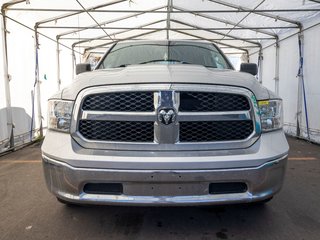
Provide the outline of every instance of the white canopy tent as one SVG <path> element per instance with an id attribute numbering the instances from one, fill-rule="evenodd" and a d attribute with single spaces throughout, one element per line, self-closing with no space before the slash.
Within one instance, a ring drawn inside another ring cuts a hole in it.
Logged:
<path id="1" fill-rule="evenodd" d="M 240 60 L 255 62 L 259 65 L 259 82 L 277 93 L 284 99 L 285 117 L 285 129 L 287 133 L 320 143 L 320 115 L 317 110 L 320 99 L 320 88 L 318 82 L 320 59 L 320 0 L 195 0 L 191 1 L 175 0 L 161 0 L 157 1 L 139 0 L 71 0 L 67 1 L 57 0 L 13 0 L 11 1 L 2 1 L 2 64 L 3 78 L 0 82 L 0 152 L 7 150 L 32 141 L 43 134 L 42 130 L 46 125 L 46 100 L 55 92 L 71 82 L 74 76 L 74 66 L 91 52 L 102 53 L 116 41 L 131 39 L 181 39 L 204 40 L 216 43 L 237 66 Z"/>

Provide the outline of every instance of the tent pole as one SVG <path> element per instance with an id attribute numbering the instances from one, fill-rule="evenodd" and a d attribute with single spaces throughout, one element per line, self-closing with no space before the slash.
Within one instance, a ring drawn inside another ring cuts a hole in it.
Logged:
<path id="1" fill-rule="evenodd" d="M 74 79 L 75 75 L 75 71 L 76 59 L 75 55 L 74 46 L 72 46 L 72 79 Z"/>
<path id="2" fill-rule="evenodd" d="M 247 49 L 245 54 L 246 58 L 246 62 L 249 63 L 250 61 L 249 51 Z"/>
<path id="3" fill-rule="evenodd" d="M 296 126 L 296 136 L 299 137 L 301 136 L 301 126 L 300 126 L 302 119 L 302 89 L 302 85 L 301 78 L 298 76 L 296 76 L 300 78 L 298 78 L 298 85 L 297 102 L 297 108 L 296 117 L 297 121 Z M 299 73 L 298 74 L 299 76 Z"/>
<path id="4" fill-rule="evenodd" d="M 10 83 L 10 76 L 8 72 L 8 57 L 7 38 L 6 17 L 6 11 L 3 7 L 2 10 L 2 19 L 1 23 L 2 31 L 3 55 L 3 63 L 4 83 L 5 92 L 6 104 L 7 120 L 8 134 L 10 149 L 14 149 L 14 135 L 13 130 L 14 126 L 13 121 L 11 104 Z"/>
<path id="5" fill-rule="evenodd" d="M 237 54 L 241 54 L 240 58 L 242 63 L 249 63 L 250 61 L 250 55 L 248 50 L 247 50 L 243 53 L 235 53 Z M 229 54 L 233 54 L 231 53 L 228 53 L 225 55 Z"/>
<path id="6" fill-rule="evenodd" d="M 263 54 L 262 47 L 260 47 L 258 59 L 259 65 L 259 73 L 258 78 L 260 79 L 258 79 L 261 84 L 262 84 L 263 67 Z"/>
<path id="7" fill-rule="evenodd" d="M 167 15 L 166 26 L 167 24 L 166 29 L 167 27 L 166 32 L 166 36 L 167 40 L 169 40 L 169 36 L 170 24 L 170 13 L 172 10 L 172 1 L 174 0 L 168 0 L 167 3 Z"/>
<path id="8" fill-rule="evenodd" d="M 299 77 L 298 94 L 297 118 L 297 136 L 304 136 L 301 134 L 302 116 L 302 109 L 304 108 L 305 119 L 306 125 L 307 134 L 307 138 L 310 142 L 310 132 L 308 114 L 307 102 L 307 98 L 305 89 L 304 72 L 304 38 L 302 28 L 300 28 L 300 31 L 298 35 L 299 51 L 299 68 L 297 77 Z"/>
<path id="9" fill-rule="evenodd" d="M 275 70 L 275 79 L 274 77 L 275 83 L 275 92 L 278 96 L 279 94 L 279 66 L 280 68 L 279 63 L 279 58 L 280 60 L 279 51 L 280 50 L 279 47 L 280 47 L 279 42 L 279 38 L 277 37 L 276 43 L 275 48 L 276 46 L 276 53 Z"/>
<path id="10" fill-rule="evenodd" d="M 42 138 L 43 136 L 43 129 L 42 120 L 41 101 L 41 93 L 40 89 L 39 72 L 39 62 L 38 55 L 39 45 L 37 28 L 35 26 L 35 82 L 36 86 L 37 104 L 38 114 L 37 114 L 39 126 L 39 130 L 40 132 L 39 137 Z"/>
<path id="11" fill-rule="evenodd" d="M 57 90 L 60 91 L 61 82 L 60 73 L 60 49 L 59 36 L 57 36 L 56 39 L 57 40 L 56 45 L 56 50 L 57 66 Z"/>

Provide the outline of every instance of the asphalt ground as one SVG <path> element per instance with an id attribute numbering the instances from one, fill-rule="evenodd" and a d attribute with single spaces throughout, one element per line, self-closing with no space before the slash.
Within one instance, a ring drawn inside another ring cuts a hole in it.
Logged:
<path id="1" fill-rule="evenodd" d="M 292 138 L 288 138 L 291 149 L 290 150 L 286 179 L 282 191 L 270 202 L 264 206 L 238 205 L 211 207 L 138 207 L 93 206 L 79 207 L 68 207 L 60 203 L 47 191 L 44 180 L 41 163 L 40 144 L 35 144 L 4 156 L 0 157 L 0 239 L 133 239 L 199 239 L 203 240 L 216 239 L 251 239 L 258 240 L 269 239 L 275 240 L 279 239 L 320 240 L 320 146 Z"/>

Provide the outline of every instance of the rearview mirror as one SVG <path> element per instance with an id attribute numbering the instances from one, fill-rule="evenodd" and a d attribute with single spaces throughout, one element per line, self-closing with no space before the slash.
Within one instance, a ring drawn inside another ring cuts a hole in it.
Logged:
<path id="1" fill-rule="evenodd" d="M 76 75 L 81 74 L 81 73 L 91 71 L 91 65 L 88 63 L 80 63 L 82 64 L 77 64 L 76 67 Z"/>
<path id="2" fill-rule="evenodd" d="M 258 69 L 257 64 L 253 63 L 241 63 L 240 68 L 240 72 L 244 72 L 254 75 L 254 76 L 257 75 L 258 71 Z"/>

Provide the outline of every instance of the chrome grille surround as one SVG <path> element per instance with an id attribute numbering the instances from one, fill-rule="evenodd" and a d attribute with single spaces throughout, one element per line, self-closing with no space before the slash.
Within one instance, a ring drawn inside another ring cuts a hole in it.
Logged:
<path id="1" fill-rule="evenodd" d="M 185 151 L 198 150 L 215 150 L 245 148 L 249 147 L 259 138 L 261 131 L 259 111 L 255 97 L 253 93 L 247 89 L 236 87 L 214 85 L 202 84 L 134 84 L 126 85 L 117 85 L 93 87 L 81 91 L 76 99 L 73 111 L 71 127 L 71 135 L 82 147 L 96 149 L 121 150 L 161 151 L 177 151 L 181 150 Z M 150 122 L 154 122 L 154 142 L 123 142 L 95 141 L 84 138 L 79 131 L 79 120 L 129 121 Z M 179 122 L 194 121 L 236 121 L 238 120 L 252 120 L 253 126 L 253 131 L 247 139 L 240 140 L 224 141 L 202 142 L 179 142 Z M 147 112 L 86 111 L 81 108 L 84 98 L 89 95 L 110 92 L 140 92 L 138 91 L 154 92 L 154 107 L 155 111 Z M 179 112 L 180 99 L 179 96 L 180 92 L 216 92 L 241 95 L 245 96 L 248 100 L 250 104 L 250 109 L 242 111 L 212 112 Z M 177 119 L 173 124 L 167 125 L 159 123 L 157 116 L 159 109 L 173 108 L 177 114 Z"/>

